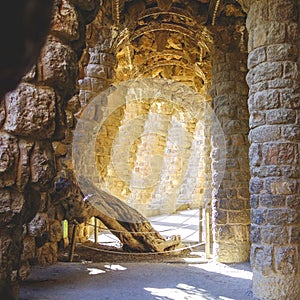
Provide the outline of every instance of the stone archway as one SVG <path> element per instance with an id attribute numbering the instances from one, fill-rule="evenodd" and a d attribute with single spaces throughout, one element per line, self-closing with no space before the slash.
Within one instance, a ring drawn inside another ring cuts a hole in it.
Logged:
<path id="1" fill-rule="evenodd" d="M 146 8 L 158 8 L 163 11 L 171 9 L 172 1 L 143 1 L 103 1 L 96 22 L 87 29 L 89 51 L 85 50 L 80 62 L 80 72 L 79 95 L 76 94 L 77 63 L 85 46 L 85 24 L 91 22 L 99 8 L 99 1 L 90 2 L 59 0 L 56 3 L 52 29 L 36 68 L 26 75 L 17 90 L 7 95 L 5 106 L 0 108 L 1 142 L 1 197 L 3 212 L 0 245 L 5 255 L 1 256 L 1 290 L 18 278 L 26 276 L 29 267 L 28 260 L 33 258 L 36 251 L 39 262 L 55 262 L 58 242 L 61 237 L 60 221 L 65 219 L 84 221 L 87 216 L 82 203 L 82 198 L 71 175 L 70 150 L 72 131 L 76 122 L 74 115 L 96 94 L 110 85 L 113 80 L 116 58 L 112 50 L 117 28 L 124 21 L 122 11 L 126 4 L 132 8 L 130 17 L 134 17 Z M 297 1 L 287 0 L 252 1 L 239 1 L 247 13 L 248 47 L 248 71 L 247 80 L 249 87 L 248 106 L 250 114 L 250 143 L 251 251 L 250 256 L 253 269 L 253 290 L 260 299 L 297 299 L 299 295 L 299 172 L 298 168 L 299 144 L 299 65 L 299 5 Z M 247 131 L 246 88 L 244 80 L 246 57 L 243 41 L 247 35 L 244 29 L 245 15 L 235 1 L 174 1 L 178 9 L 183 9 L 190 4 L 189 13 L 198 13 L 198 23 L 207 25 L 214 34 L 212 93 L 214 108 L 225 130 L 228 152 L 225 176 L 220 189 L 215 188 L 213 195 L 214 233 L 216 253 L 220 260 L 229 262 L 245 260 L 249 253 L 249 205 L 246 183 L 250 174 L 246 166 Z M 219 175 L 215 163 L 221 160 L 218 153 L 218 136 L 214 134 L 212 155 L 213 179 Z M 161 42 L 157 50 L 164 52 L 163 45 L 168 45 L 166 34 L 156 33 Z M 142 74 L 166 73 L 167 67 L 163 70 L 144 68 Z M 211 196 L 208 178 L 204 196 L 208 200 Z M 187 65 L 181 64 L 180 72 L 191 72 Z M 24 254 L 20 263 L 22 240 L 24 240 Z M 162 63 L 161 58 L 150 56 L 153 61 Z M 132 66 L 128 64 L 123 73 L 130 72 Z M 49 191 L 55 177 L 54 190 Z M 233 245 L 240 245 L 232 254 Z M 13 234 L 22 231 L 23 236 Z M 173 62 L 177 58 L 173 51 Z M 61 192 L 68 186 L 67 192 Z M 31 119 L 32 111 L 35 117 Z"/>

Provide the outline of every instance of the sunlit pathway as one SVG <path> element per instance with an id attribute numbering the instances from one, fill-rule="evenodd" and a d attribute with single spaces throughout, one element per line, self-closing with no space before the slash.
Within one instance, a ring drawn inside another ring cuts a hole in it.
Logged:
<path id="1" fill-rule="evenodd" d="M 22 284 L 20 300 L 75 300 L 79 299 L 86 300 L 145 300 L 149 299 L 166 300 L 247 300 L 251 300 L 251 284 L 252 274 L 249 264 L 226 265 L 217 263 L 211 260 L 207 264 L 204 252 L 195 251 L 193 255 L 179 260 L 174 263 L 128 263 L 112 264 L 83 262 L 85 263 L 60 263 L 46 268 L 34 267 L 31 276 Z M 187 245 L 196 245 L 199 241 L 199 217 L 198 210 L 187 210 L 170 215 L 164 215 L 150 218 L 153 227 L 167 237 L 171 235 L 181 235 L 183 242 Z M 98 235 L 99 243 L 118 246 L 118 240 L 109 231 Z"/>
<path id="2" fill-rule="evenodd" d="M 206 264 L 195 264 L 181 263 L 177 264 L 157 263 L 123 263 L 119 265 L 115 264 L 95 263 L 61 263 L 45 268 L 35 267 L 27 281 L 22 284 L 20 292 L 20 300 L 115 300 L 146 300 L 150 299 L 167 300 L 216 300 L 252 300 L 250 293 L 252 275 L 249 264 L 230 265 L 231 266 L 210 262 Z"/>

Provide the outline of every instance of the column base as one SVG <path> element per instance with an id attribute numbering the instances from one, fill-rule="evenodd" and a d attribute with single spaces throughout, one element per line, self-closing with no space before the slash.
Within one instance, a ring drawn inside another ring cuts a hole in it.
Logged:
<path id="1" fill-rule="evenodd" d="M 0 283 L 0 299 L 11 300 L 18 300 L 19 298 L 19 284 L 17 283 L 7 284 L 9 283 Z"/>
<path id="2" fill-rule="evenodd" d="M 214 243 L 213 250 L 214 256 L 217 261 L 223 263 L 240 263 L 249 261 L 250 255 L 250 243 Z"/>
<path id="3" fill-rule="evenodd" d="M 258 298 L 262 300 L 285 300 L 300 299 L 300 276 L 292 276 L 290 275 L 271 277 L 264 276 L 260 273 L 254 270 L 253 273 L 253 284 L 252 288 L 253 290 L 253 294 Z"/>

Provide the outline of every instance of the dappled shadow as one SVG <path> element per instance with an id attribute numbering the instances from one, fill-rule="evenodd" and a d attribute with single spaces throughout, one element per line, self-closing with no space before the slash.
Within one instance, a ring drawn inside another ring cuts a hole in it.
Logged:
<path id="1" fill-rule="evenodd" d="M 248 264 L 238 264 L 229 266 L 218 264 L 209 265 L 211 264 L 189 264 L 189 269 L 194 268 L 199 269 L 199 272 L 193 272 L 195 277 L 191 278 L 187 277 L 179 283 L 174 282 L 174 285 L 170 285 L 166 286 L 165 284 L 154 286 L 150 286 L 144 289 L 154 295 L 153 299 L 162 300 L 173 300 L 182 299 L 199 300 L 203 299 L 210 300 L 220 299 L 225 300 L 248 300 L 253 299 L 251 295 L 251 287 L 252 273 Z M 211 270 L 215 268 L 215 272 Z M 196 281 L 196 284 L 191 284 Z M 190 273 L 191 269 L 187 272 Z"/>
<path id="2" fill-rule="evenodd" d="M 159 263 L 155 264 L 143 263 L 124 263 L 120 264 L 90 263 L 61 263 L 47 268 L 34 268 L 31 276 L 21 285 L 21 300 L 47 299 L 56 300 L 75 300 L 79 299 L 90 300 L 108 299 L 145 300 L 149 299 L 166 300 L 179 300 L 183 299 L 200 300 L 212 300 L 216 299 L 225 300 L 249 300 L 253 298 L 249 295 L 252 274 L 248 264 L 229 266 L 218 264 L 214 265 L 210 263 L 206 264 L 173 264 Z"/>

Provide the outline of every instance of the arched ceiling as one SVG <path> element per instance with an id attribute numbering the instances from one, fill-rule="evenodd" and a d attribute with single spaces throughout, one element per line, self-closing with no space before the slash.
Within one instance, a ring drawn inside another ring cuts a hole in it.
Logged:
<path id="1" fill-rule="evenodd" d="M 93 25 L 99 31 L 104 30 L 104 25 L 110 21 L 116 33 L 112 46 L 112 51 L 116 56 L 118 61 L 115 74 L 115 82 L 140 77 L 158 77 L 180 81 L 192 86 L 200 92 L 210 81 L 210 55 L 212 44 L 212 37 L 211 30 L 215 26 L 226 26 L 245 22 L 245 15 L 242 8 L 236 0 L 120 0 L 106 0 L 99 16 L 95 20 Z"/>

